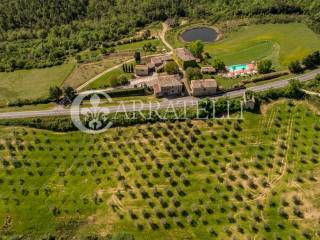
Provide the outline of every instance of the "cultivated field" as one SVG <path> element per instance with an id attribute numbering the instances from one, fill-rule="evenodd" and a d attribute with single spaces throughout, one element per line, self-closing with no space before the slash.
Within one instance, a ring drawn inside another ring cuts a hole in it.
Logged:
<path id="1" fill-rule="evenodd" d="M 243 121 L 231 120 L 180 122 L 138 126 L 111 130 L 101 135 L 87 135 L 77 132 L 65 134 L 21 128 L 0 127 L 0 155 L 2 171 L 0 173 L 0 209 L 1 235 L 23 234 L 27 239 L 37 239 L 41 236 L 64 236 L 67 240 L 72 236 L 79 238 L 95 233 L 101 235 L 116 232 L 129 232 L 139 239 L 230 239 L 234 237 L 239 240 L 249 236 L 259 239 L 313 239 L 319 239 L 318 225 L 320 218 L 319 162 L 320 126 L 319 118 L 303 102 L 295 103 L 285 101 L 263 109 L 264 115 L 247 113 Z"/>
<path id="2" fill-rule="evenodd" d="M 117 65 L 122 63 L 132 58 L 134 54 L 130 53 L 114 53 L 116 54 L 112 54 L 104 59 L 100 61 L 90 63 L 78 64 L 75 69 L 69 77 L 65 80 L 63 84 L 66 86 L 71 86 L 75 88 L 80 86 L 82 84 L 101 73 L 110 68 Z"/>
<path id="3" fill-rule="evenodd" d="M 215 43 L 207 44 L 205 47 L 205 51 L 210 52 L 213 58 L 219 58 L 225 61 L 229 65 L 233 64 L 246 63 L 263 59 L 271 59 L 278 68 L 286 67 L 292 60 L 300 60 L 307 55 L 312 52 L 319 49 L 320 43 L 320 37 L 305 25 L 300 23 L 291 23 L 289 24 L 273 24 L 255 25 L 243 26 L 229 33 L 226 33 L 222 40 Z M 183 45 L 179 40 L 179 35 L 182 30 L 168 32 L 167 39 L 175 46 Z"/>
<path id="4" fill-rule="evenodd" d="M 122 67 L 122 66 L 109 72 L 103 75 L 97 79 L 93 82 L 88 85 L 85 89 L 89 90 L 96 89 L 105 89 L 111 87 L 111 82 L 112 78 L 116 78 L 120 76 L 120 75 L 124 75 L 127 76 L 128 79 L 132 79 L 134 74 L 135 73 L 124 73 Z"/>
<path id="5" fill-rule="evenodd" d="M 17 100 L 18 98 L 23 99 L 35 99 L 41 97 L 47 97 L 50 86 L 60 86 L 67 76 L 71 73 L 74 68 L 74 64 L 70 63 L 54 67 L 42 69 L 20 70 L 14 72 L 4 73 L 0 73 L 0 105 L 5 105 L 9 101 Z"/>

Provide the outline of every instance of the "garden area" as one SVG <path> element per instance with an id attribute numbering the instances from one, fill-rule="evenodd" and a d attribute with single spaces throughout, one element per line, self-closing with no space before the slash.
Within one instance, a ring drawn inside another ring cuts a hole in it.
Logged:
<path id="1" fill-rule="evenodd" d="M 127 232 L 137 239 L 189 239 L 242 239 L 249 237 L 260 239 L 316 239 L 320 237 L 318 227 L 320 212 L 318 199 L 320 195 L 319 185 L 320 129 L 319 117 L 302 101 L 282 100 L 262 107 L 262 114 L 245 113 L 244 119 L 234 120 L 221 119 L 215 120 L 156 123 L 123 128 L 113 128 L 100 135 L 89 135 L 78 132 L 60 133 L 21 127 L 0 127 L 0 165 L 3 170 L 0 174 L 0 208 L 1 236 L 18 236 L 23 239 L 44 239 L 63 238 L 96 239 L 111 233 Z"/>
<path id="2" fill-rule="evenodd" d="M 125 83 L 134 77 L 134 73 L 132 72 L 125 72 L 123 71 L 123 67 L 122 66 L 109 72 L 103 75 L 97 79 L 93 82 L 88 85 L 85 89 L 87 90 L 98 89 L 105 89 L 110 87 L 114 87 L 121 83 L 121 79 L 125 79 Z M 129 63 L 128 66 L 130 65 L 131 66 Z"/>

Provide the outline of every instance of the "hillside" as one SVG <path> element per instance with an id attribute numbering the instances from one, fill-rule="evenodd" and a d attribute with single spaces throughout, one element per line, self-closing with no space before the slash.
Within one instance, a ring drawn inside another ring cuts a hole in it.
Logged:
<path id="1" fill-rule="evenodd" d="M 123 20 L 128 23 L 130 27 L 138 26 L 158 20 L 163 20 L 167 17 L 171 16 L 203 17 L 207 16 L 214 17 L 241 15 L 270 14 L 316 14 L 319 9 L 319 1 L 315 0 L 284 0 L 280 1 L 274 0 L 258 0 L 254 1 L 246 0 L 242 1 L 232 0 L 216 0 L 212 1 L 196 0 L 189 1 L 185 0 L 177 1 L 163 0 L 165 1 L 145 0 L 127 0 L 123 1 L 117 0 L 113 1 L 107 0 L 56 0 L 52 1 L 48 0 L 43 1 L 37 0 L 5 0 L 0 5 L 0 26 L 4 30 L 19 28 L 46 28 L 61 24 L 68 24 L 75 20 L 84 19 L 100 19 L 105 17 L 111 20 L 110 24 Z"/>
<path id="2" fill-rule="evenodd" d="M 313 29 L 317 30 L 319 26 L 319 15 L 320 3 L 316 0 L 309 1 L 305 0 L 285 0 L 281 1 L 271 0 L 243 1 L 231 0 L 227 1 L 223 0 L 208 1 L 200 0 L 188 0 L 176 1 L 166 0 L 162 1 L 148 0 L 113 1 L 107 0 L 68 0 L 64 1 L 58 0 L 50 1 L 30 0 L 7 0 L 0 3 L 0 71 L 12 71 L 18 69 L 25 69 L 49 67 L 63 63 L 67 58 L 87 49 L 106 48 L 110 47 L 114 41 L 131 35 L 146 25 L 156 21 L 162 21 L 169 17 L 187 17 L 195 19 L 199 18 L 214 22 L 219 20 L 244 17 L 286 14 L 305 16 L 305 20 Z"/>
<path id="3" fill-rule="evenodd" d="M 89 135 L 78 132 L 57 134 L 52 132 L 16 127 L 0 127 L 0 165 L 3 170 L 0 174 L 0 217 L 3 226 L 0 231 L 1 236 L 19 236 L 19 239 L 106 239 L 98 237 L 121 232 L 126 232 L 134 235 L 135 239 L 243 239 L 247 237 L 259 239 L 319 239 L 318 224 L 320 214 L 319 201 L 320 192 L 318 188 L 319 178 L 319 117 L 309 109 L 305 102 L 292 102 L 282 101 L 263 108 L 264 115 L 246 113 L 243 120 L 217 120 L 150 124 L 132 127 L 111 129 L 106 133 L 98 135 Z"/>

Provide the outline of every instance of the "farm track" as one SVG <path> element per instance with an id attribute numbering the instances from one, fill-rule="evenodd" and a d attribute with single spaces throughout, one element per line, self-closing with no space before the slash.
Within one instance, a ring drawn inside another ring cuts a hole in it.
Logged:
<path id="1" fill-rule="evenodd" d="M 113 66 L 114 67 L 109 68 L 96 76 L 87 81 L 77 88 L 76 87 L 76 91 L 80 92 L 90 84 L 92 83 L 104 75 L 110 72 L 119 68 L 124 64 L 127 64 L 135 60 L 133 59 L 135 58 L 131 58 L 126 61 L 117 65 Z M 168 25 L 164 23 L 163 24 L 163 29 L 159 36 L 164 45 L 171 51 L 166 54 L 170 54 L 172 53 L 173 47 L 166 41 L 165 36 L 168 29 Z M 148 58 L 152 57 L 161 56 L 164 54 L 154 54 L 152 55 L 145 56 L 142 58 Z"/>
<path id="2" fill-rule="evenodd" d="M 271 181 L 270 182 L 270 186 L 266 190 L 259 194 L 258 195 L 257 197 L 252 200 L 248 201 L 248 202 L 260 200 L 262 199 L 263 201 L 265 200 L 267 195 L 272 191 L 273 186 L 275 186 L 283 177 L 287 168 L 288 154 L 290 149 L 289 146 L 289 139 L 291 139 L 292 130 L 294 113 L 296 113 L 293 111 L 289 120 L 289 123 L 287 127 L 286 144 L 287 148 L 286 150 L 286 154 L 284 158 L 282 158 L 282 162 L 281 166 L 280 175 L 275 179 Z M 273 164 L 274 166 L 275 164 L 275 158 Z M 297 106 L 296 105 L 294 109 L 296 109 Z M 270 179 L 270 174 L 269 176 L 269 181 Z M 279 135 L 279 137 L 278 140 L 280 137 Z"/>

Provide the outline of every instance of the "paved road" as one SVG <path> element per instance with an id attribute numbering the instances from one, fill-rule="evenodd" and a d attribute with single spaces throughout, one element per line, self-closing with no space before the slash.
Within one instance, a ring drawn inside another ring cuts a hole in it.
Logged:
<path id="1" fill-rule="evenodd" d="M 132 103 L 124 106 L 122 104 L 121 107 L 115 106 L 107 107 L 103 107 L 101 111 L 118 112 L 125 112 L 153 109 L 151 110 L 161 109 L 165 109 L 169 107 L 174 107 L 195 106 L 199 100 L 198 98 L 190 97 L 181 98 L 169 100 L 165 100 L 158 103 L 152 103 L 148 104 L 144 103 L 136 104 L 135 107 Z M 246 90 L 250 90 L 255 92 L 259 92 L 274 88 L 282 88 L 288 85 L 289 81 L 292 79 L 297 79 L 302 82 L 314 79 L 317 74 L 320 74 L 320 68 L 311 72 L 295 77 L 277 81 L 253 87 L 246 89 L 239 90 L 227 93 L 212 97 L 211 99 L 217 99 L 223 97 L 238 97 L 243 95 Z M 70 115 L 72 112 L 68 109 L 53 109 L 49 110 L 34 111 L 16 112 L 12 112 L 0 113 L 0 119 L 9 119 L 28 118 L 33 117 L 56 116 L 63 116 Z M 83 110 L 87 110 L 84 107 Z"/>

